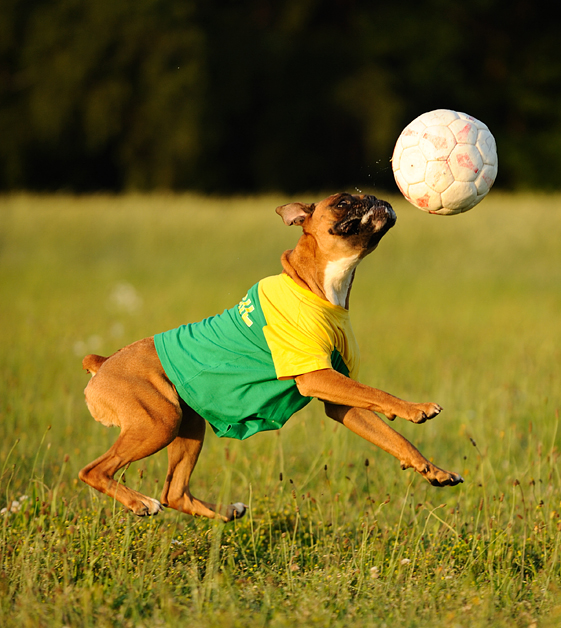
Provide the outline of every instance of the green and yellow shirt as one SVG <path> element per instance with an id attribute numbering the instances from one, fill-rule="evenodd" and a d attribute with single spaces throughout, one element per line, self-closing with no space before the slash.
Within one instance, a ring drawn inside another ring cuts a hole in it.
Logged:
<path id="1" fill-rule="evenodd" d="M 298 285 L 286 273 L 263 279 L 251 288 L 238 305 L 216 316 L 159 334 L 154 337 L 156 349 L 164 370 L 184 401 L 210 423 L 216 435 L 244 439 L 260 431 L 280 429 L 294 413 L 309 403 L 312 398 L 300 396 L 293 377 L 320 369 L 332 368 L 352 378 L 357 376 L 359 357 L 357 344 L 351 327 L 348 310 L 324 300 Z"/>

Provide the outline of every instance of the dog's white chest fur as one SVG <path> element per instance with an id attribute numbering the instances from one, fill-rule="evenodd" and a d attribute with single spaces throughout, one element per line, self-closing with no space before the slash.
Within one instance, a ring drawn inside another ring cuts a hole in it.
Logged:
<path id="1" fill-rule="evenodd" d="M 328 300 L 333 304 L 345 307 L 349 289 L 352 281 L 353 273 L 360 260 L 359 256 L 350 256 L 350 257 L 328 262 L 324 274 L 324 291 Z"/>

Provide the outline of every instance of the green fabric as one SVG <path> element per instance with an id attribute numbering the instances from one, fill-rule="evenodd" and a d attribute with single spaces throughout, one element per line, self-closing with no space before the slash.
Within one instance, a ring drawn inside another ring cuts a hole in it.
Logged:
<path id="1" fill-rule="evenodd" d="M 278 380 L 269 349 L 262 330 L 267 324 L 259 303 L 258 283 L 247 294 L 254 307 L 250 317 L 254 323 L 249 327 L 242 318 L 243 303 L 218 315 L 193 324 L 183 325 L 175 329 L 156 335 L 154 339 L 158 356 L 167 375 L 184 401 L 210 423 L 218 437 L 226 436 L 243 440 L 260 431 L 280 429 L 294 413 L 308 404 L 312 398 L 301 396 L 293 379 Z M 333 367 L 348 376 L 348 371 L 337 351 L 333 354 Z"/>

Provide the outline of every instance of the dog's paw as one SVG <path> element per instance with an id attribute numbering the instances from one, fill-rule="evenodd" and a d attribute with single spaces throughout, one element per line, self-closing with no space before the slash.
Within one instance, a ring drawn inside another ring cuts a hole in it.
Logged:
<path id="1" fill-rule="evenodd" d="M 459 474 L 454 472 L 450 472 L 439 468 L 429 463 L 423 470 L 419 471 L 431 485 L 437 487 L 454 486 L 464 482 L 463 477 Z"/>
<path id="2" fill-rule="evenodd" d="M 412 404 L 407 416 L 402 417 L 416 424 L 421 424 L 436 417 L 442 412 L 442 407 L 435 403 L 422 403 L 418 404 Z"/>
<path id="3" fill-rule="evenodd" d="M 163 506 L 158 500 L 144 496 L 140 499 L 138 505 L 132 508 L 133 513 L 138 516 L 150 516 L 155 515 L 162 511 L 163 511 Z"/>
<path id="4" fill-rule="evenodd" d="M 245 514 L 247 510 L 248 506 L 240 502 L 236 502 L 236 503 L 229 505 L 226 512 L 226 519 L 228 523 L 233 520 L 242 518 Z"/>

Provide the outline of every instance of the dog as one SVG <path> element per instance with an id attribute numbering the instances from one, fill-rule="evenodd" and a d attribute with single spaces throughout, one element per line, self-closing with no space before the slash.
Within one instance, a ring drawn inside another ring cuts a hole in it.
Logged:
<path id="1" fill-rule="evenodd" d="M 259 431 L 277 429 L 314 397 L 324 402 L 326 415 L 398 459 L 402 469 L 413 468 L 434 486 L 452 486 L 464 481 L 459 474 L 440 469 L 425 458 L 414 446 L 379 417 L 377 412 L 393 422 L 396 416 L 420 424 L 439 415 L 442 409 L 437 403 L 411 403 L 357 381 L 358 350 L 349 321 L 349 296 L 358 263 L 373 251 L 397 220 L 390 204 L 371 195 L 339 193 L 313 204 L 291 203 L 275 209 L 286 225 L 302 227 L 302 234 L 295 247 L 281 256 L 282 274 L 264 279 L 250 289 L 237 306 L 219 315 L 138 341 L 108 357 L 86 355 L 82 365 L 92 376 L 85 390 L 86 403 L 93 417 L 106 426 L 118 426 L 122 429 L 113 447 L 78 473 L 81 481 L 114 498 L 137 515 L 155 515 L 163 505 L 188 514 L 231 521 L 244 515 L 247 507 L 241 502 L 223 506 L 199 500 L 191 494 L 189 483 L 203 444 L 206 422 L 210 423 L 216 435 L 244 439 Z M 131 489 L 113 479 L 118 470 L 159 451 L 167 446 L 169 465 L 160 501 Z"/>

